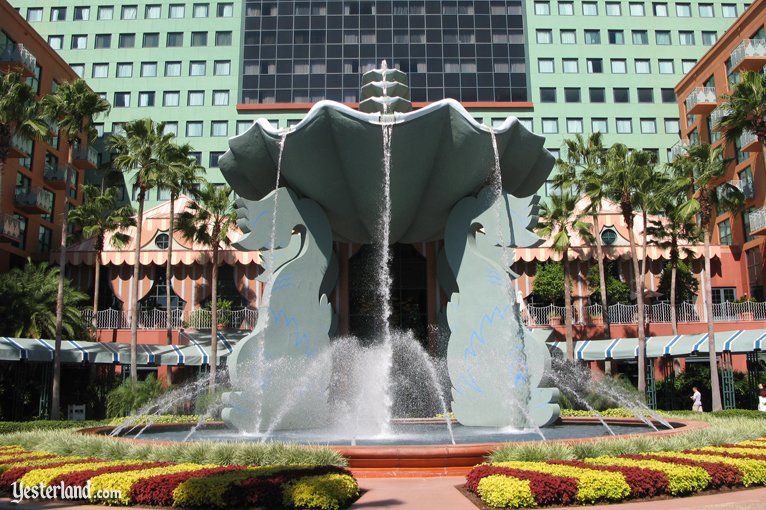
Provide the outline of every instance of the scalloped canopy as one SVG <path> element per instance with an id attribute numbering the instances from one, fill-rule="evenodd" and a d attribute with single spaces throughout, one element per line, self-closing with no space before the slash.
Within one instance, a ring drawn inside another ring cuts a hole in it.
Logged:
<path id="1" fill-rule="evenodd" d="M 256 201 L 275 189 L 281 137 L 285 136 L 281 165 L 280 186 L 287 186 L 302 196 L 315 200 L 327 213 L 336 241 L 370 243 L 375 236 L 383 195 L 383 140 L 381 119 L 392 125 L 390 177 L 392 210 L 390 242 L 414 243 L 441 239 L 448 214 L 459 199 L 476 193 L 486 183 L 495 166 L 490 129 L 478 123 L 457 101 L 446 99 L 412 112 L 384 115 L 363 113 L 333 101 L 322 101 L 316 104 L 299 124 L 285 132 L 274 129 L 265 119 L 260 119 L 246 132 L 229 140 L 229 150 L 219 161 L 224 176 L 239 196 Z M 530 196 L 538 190 L 549 174 L 555 159 L 543 146 L 544 138 L 529 131 L 514 117 L 510 117 L 495 130 L 504 190 L 518 197 Z"/>

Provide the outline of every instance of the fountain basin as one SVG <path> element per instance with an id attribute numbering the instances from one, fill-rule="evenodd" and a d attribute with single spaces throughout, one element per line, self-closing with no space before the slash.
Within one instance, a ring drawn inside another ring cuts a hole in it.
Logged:
<path id="1" fill-rule="evenodd" d="M 417 431 L 419 435 L 415 437 L 376 438 L 376 444 L 362 444 L 360 439 L 355 446 L 347 439 L 343 440 L 307 431 L 287 431 L 269 436 L 272 441 L 300 442 L 310 445 L 332 446 L 348 459 L 352 468 L 444 470 L 451 468 L 469 468 L 484 461 L 487 455 L 502 445 L 514 442 L 539 441 L 541 437 L 534 433 L 504 432 L 490 431 L 483 427 L 454 427 L 457 445 L 450 444 L 443 421 L 417 421 L 399 420 L 395 424 L 403 430 Z M 656 436 L 668 436 L 709 427 L 706 422 L 679 420 L 670 421 L 674 429 L 664 429 L 660 423 L 653 422 L 661 430 L 655 431 L 636 418 L 609 418 L 605 420 L 617 435 L 609 435 L 597 419 L 590 417 L 561 418 L 559 424 L 545 428 L 546 443 L 562 443 L 569 444 L 593 441 L 606 441 L 644 434 Z M 180 442 L 189 432 L 190 424 L 161 424 L 151 426 L 138 438 L 123 436 L 112 438 L 118 441 L 129 441 L 151 444 Z M 221 422 L 213 422 L 194 434 L 192 441 L 260 441 L 259 437 L 240 433 L 227 428 Z M 80 430 L 86 434 L 106 435 L 112 431 L 113 427 L 96 427 Z M 438 429 L 441 435 L 438 444 L 428 433 Z"/>

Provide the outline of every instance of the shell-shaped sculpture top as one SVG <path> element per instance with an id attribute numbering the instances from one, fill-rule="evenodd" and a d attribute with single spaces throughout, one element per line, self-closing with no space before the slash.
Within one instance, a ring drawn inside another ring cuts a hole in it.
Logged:
<path id="1" fill-rule="evenodd" d="M 391 242 L 413 243 L 441 239 L 449 212 L 460 199 L 475 194 L 487 182 L 495 164 L 490 128 L 480 124 L 455 100 L 446 99 L 408 113 L 379 114 L 360 112 L 337 102 L 323 101 L 316 103 L 301 122 L 287 131 L 276 130 L 264 119 L 260 119 L 246 132 L 229 140 L 229 150 L 220 160 L 220 169 L 237 194 L 251 200 L 259 200 L 275 189 L 280 138 L 285 136 L 281 165 L 280 185 L 289 187 L 299 195 L 316 201 L 327 213 L 335 240 L 367 244 L 373 239 L 379 217 L 384 174 L 382 124 L 392 124 L 390 178 L 392 203 L 390 237 Z M 513 196 L 524 197 L 534 194 L 545 181 L 554 163 L 554 158 L 543 146 L 544 138 L 529 131 L 514 117 L 510 117 L 499 127 L 494 129 L 498 148 L 503 188 Z"/>

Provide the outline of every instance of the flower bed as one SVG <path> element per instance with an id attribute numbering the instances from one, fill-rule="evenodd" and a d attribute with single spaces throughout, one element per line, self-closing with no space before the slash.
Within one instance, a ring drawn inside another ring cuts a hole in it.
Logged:
<path id="1" fill-rule="evenodd" d="M 358 484 L 349 471 L 341 467 L 328 465 L 257 466 L 159 462 L 132 460 L 105 460 L 27 451 L 19 446 L 1 446 L 0 451 L 0 492 L 9 493 L 13 482 L 33 486 L 44 485 L 84 486 L 89 483 L 91 488 L 91 502 L 118 505 L 146 505 L 218 508 L 249 505 L 336 510 L 347 507 L 359 494 Z"/>
<path id="2" fill-rule="evenodd" d="M 766 439 L 675 452 L 671 451 L 587 458 L 580 460 L 553 460 L 541 462 L 514 461 L 478 465 L 468 474 L 465 488 L 478 496 L 488 506 L 503 508 L 523 508 L 549 505 L 584 504 L 668 495 L 676 496 L 689 494 L 708 489 L 732 487 L 766 486 Z"/>

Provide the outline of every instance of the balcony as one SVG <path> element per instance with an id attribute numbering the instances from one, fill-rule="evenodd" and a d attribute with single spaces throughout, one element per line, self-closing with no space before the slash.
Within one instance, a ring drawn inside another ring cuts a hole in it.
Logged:
<path id="1" fill-rule="evenodd" d="M 17 190 L 15 197 L 15 203 L 17 208 L 25 212 L 32 214 L 43 214 L 51 212 L 53 204 L 53 193 L 43 193 L 43 190 L 37 188 L 33 188 L 27 191 Z"/>
<path id="2" fill-rule="evenodd" d="M 676 159 L 677 157 L 686 156 L 689 145 L 689 140 L 683 139 L 677 142 L 670 148 L 671 154 L 671 161 Z"/>
<path id="3" fill-rule="evenodd" d="M 28 157 L 32 148 L 32 141 L 22 136 L 18 133 L 15 133 L 12 138 L 10 147 L 9 148 L 8 159 L 19 159 Z"/>
<path id="4" fill-rule="evenodd" d="M 687 97 L 685 102 L 687 114 L 701 115 L 702 114 L 708 114 L 718 106 L 716 93 L 716 89 L 712 87 L 696 87 Z"/>
<path id="5" fill-rule="evenodd" d="M 7 214 L 0 214 L 0 242 L 19 242 L 21 239 L 21 221 L 13 215 Z"/>
<path id="6" fill-rule="evenodd" d="M 762 207 L 749 213 L 749 219 L 750 235 L 766 235 L 766 207 Z"/>
<path id="7" fill-rule="evenodd" d="M 48 163 L 46 163 L 44 167 L 44 172 L 43 176 L 46 183 L 52 188 L 58 190 L 63 190 L 67 188 L 67 182 L 68 170 L 67 166 L 61 166 L 57 167 Z"/>
<path id="8" fill-rule="evenodd" d="M 97 168 L 98 164 L 98 152 L 92 147 L 88 146 L 86 147 L 80 146 L 75 148 L 73 156 L 73 165 L 77 168 L 83 170 L 93 170 Z"/>
<path id="9" fill-rule="evenodd" d="M 21 44 L 8 43 L 0 52 L 0 71 L 7 73 L 16 71 L 27 77 L 35 76 L 36 58 Z"/>
<path id="10" fill-rule="evenodd" d="M 710 115 L 710 120 L 713 131 L 720 131 L 719 124 L 724 118 L 728 117 L 729 113 L 729 109 L 724 106 L 719 106 L 712 111 Z"/>
<path id="11" fill-rule="evenodd" d="M 746 129 L 739 138 L 739 142 L 742 152 L 759 152 L 763 149 L 756 135 L 752 132 Z"/>
<path id="12" fill-rule="evenodd" d="M 745 39 L 731 52 L 731 73 L 746 71 L 759 71 L 766 63 L 766 40 L 762 39 Z"/>

